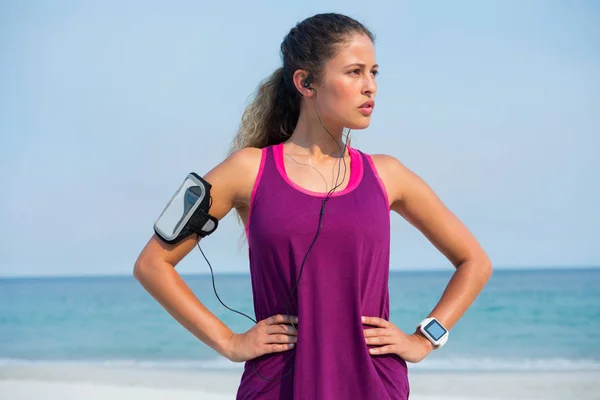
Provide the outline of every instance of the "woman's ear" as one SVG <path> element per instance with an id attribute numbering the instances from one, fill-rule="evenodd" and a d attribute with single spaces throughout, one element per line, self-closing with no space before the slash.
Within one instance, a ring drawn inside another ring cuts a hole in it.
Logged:
<path id="1" fill-rule="evenodd" d="M 305 97 L 312 97 L 314 92 L 311 86 L 312 75 L 310 75 L 307 71 L 299 69 L 300 70 L 296 70 L 293 76 L 293 81 L 294 85 L 301 95 Z"/>

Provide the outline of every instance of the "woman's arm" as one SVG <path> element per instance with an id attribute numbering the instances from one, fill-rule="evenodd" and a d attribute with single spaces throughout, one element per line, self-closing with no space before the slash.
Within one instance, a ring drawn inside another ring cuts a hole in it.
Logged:
<path id="1" fill-rule="evenodd" d="M 226 347 L 233 332 L 202 304 L 174 268 L 196 245 L 199 236 L 193 234 L 176 244 L 172 245 L 164 242 L 154 234 L 148 242 L 135 263 L 133 275 L 154 298 L 183 326 L 203 342 L 225 357 L 231 351 Z M 232 208 L 245 208 L 260 162 L 261 149 L 247 148 L 234 153 L 203 177 L 212 185 L 211 192 L 212 202 L 210 214 L 219 220 L 226 216 Z M 218 234 L 218 230 L 213 234 Z"/>
<path id="2" fill-rule="evenodd" d="M 430 187 L 419 177 L 393 157 L 385 155 L 374 155 L 373 160 L 385 185 L 391 209 L 402 216 L 425 235 L 432 244 L 455 266 L 456 270 L 437 304 L 429 315 L 435 317 L 449 330 L 457 323 L 485 286 L 492 273 L 492 265 L 486 253 L 466 227 L 442 202 Z"/>

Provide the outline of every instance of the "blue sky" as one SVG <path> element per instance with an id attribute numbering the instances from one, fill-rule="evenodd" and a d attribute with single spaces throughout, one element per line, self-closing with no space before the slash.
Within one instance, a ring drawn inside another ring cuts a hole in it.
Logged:
<path id="1" fill-rule="evenodd" d="M 341 12 L 360 20 L 375 32 L 377 57 L 380 68 L 378 103 L 370 129 L 353 132 L 353 145 L 366 152 L 392 154 L 427 181 L 481 242 L 497 267 L 600 265 L 600 24 L 600 6 L 594 1 L 530 1 L 524 2 L 313 1 L 285 2 L 108 1 L 104 2 L 70 1 L 3 1 L 0 5 L 0 214 L 0 275 L 130 274 L 136 257 L 152 233 L 152 224 L 184 176 L 191 170 L 203 174 L 223 159 L 248 99 L 259 82 L 279 66 L 279 44 L 287 32 L 299 21 L 318 12 Z M 394 213 L 392 217 L 392 270 L 446 268 L 450 265 L 419 232 Z M 248 272 L 246 246 L 239 241 L 242 232 L 231 212 L 216 232 L 201 243 L 216 272 Z M 197 249 L 177 267 L 184 273 L 205 273 L 210 270 Z"/>

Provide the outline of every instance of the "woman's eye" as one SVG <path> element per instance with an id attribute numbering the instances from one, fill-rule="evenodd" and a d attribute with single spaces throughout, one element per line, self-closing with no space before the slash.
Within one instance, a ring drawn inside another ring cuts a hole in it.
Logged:
<path id="1" fill-rule="evenodd" d="M 378 76 L 379 72 L 378 70 L 374 70 L 376 71 L 372 71 L 373 76 Z"/>
<path id="2" fill-rule="evenodd" d="M 354 74 L 359 74 L 360 72 L 360 70 L 358 69 L 354 70 L 353 70 L 349 73 Z"/>

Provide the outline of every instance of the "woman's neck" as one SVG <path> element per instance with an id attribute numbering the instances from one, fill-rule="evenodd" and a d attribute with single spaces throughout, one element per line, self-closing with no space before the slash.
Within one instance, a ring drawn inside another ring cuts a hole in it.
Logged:
<path id="1" fill-rule="evenodd" d="M 345 145 L 347 138 L 342 127 L 329 127 L 325 120 L 323 123 L 327 129 L 327 131 L 317 117 L 311 118 L 302 114 L 292 135 L 285 143 L 293 143 L 294 153 L 303 153 L 311 156 L 319 160 L 329 158 L 339 158 L 342 154 L 348 155 Z"/>

